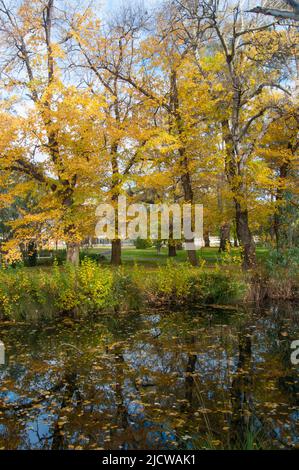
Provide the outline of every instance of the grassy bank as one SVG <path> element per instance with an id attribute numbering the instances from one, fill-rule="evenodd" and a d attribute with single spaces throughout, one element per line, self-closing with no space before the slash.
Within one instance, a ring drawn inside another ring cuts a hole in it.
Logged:
<path id="1" fill-rule="evenodd" d="M 57 315 L 85 315 L 104 311 L 137 310 L 146 306 L 193 306 L 199 304 L 233 302 L 244 298 L 246 288 L 242 277 L 219 268 L 212 271 L 204 268 L 193 268 L 186 264 L 171 263 L 149 270 L 141 266 L 125 267 L 117 269 L 99 266 L 93 260 L 86 258 L 77 269 L 69 265 L 62 267 L 56 265 L 52 268 L 44 269 L 33 269 L 23 268 L 0 270 L 0 313 L 2 319 L 14 319 L 18 320 L 31 318 L 50 317 Z"/>
<path id="2" fill-rule="evenodd" d="M 137 310 L 148 306 L 176 308 L 206 304 L 220 304 L 247 301 L 261 303 L 268 299 L 299 300 L 299 253 L 297 249 L 288 250 L 282 253 L 258 249 L 259 264 L 256 270 L 245 275 L 241 270 L 240 250 L 232 249 L 230 253 L 219 255 L 215 248 L 200 250 L 200 268 L 192 268 L 183 258 L 186 252 L 178 252 L 178 257 L 170 261 L 164 250 L 159 256 L 158 261 L 153 258 L 153 249 L 143 250 L 129 249 L 123 252 L 124 263 L 122 267 L 117 269 L 107 265 L 105 260 L 101 262 L 95 257 L 99 254 L 91 251 L 88 256 L 83 257 L 79 268 L 64 264 L 59 259 L 51 266 L 28 268 L 20 266 L 16 268 L 0 269 L 0 318 L 7 319 L 49 318 L 58 315 L 75 315 L 79 316 L 107 311 L 118 311 Z"/>
<path id="3" fill-rule="evenodd" d="M 166 265 L 169 260 L 167 248 L 163 247 L 159 253 L 156 248 L 152 247 L 144 249 L 137 249 L 131 246 L 122 248 L 122 262 L 124 266 L 131 266 L 137 263 L 148 267 Z M 201 262 L 205 262 L 206 266 L 212 267 L 225 261 L 229 258 L 235 261 L 239 260 L 239 265 L 241 262 L 241 249 L 232 247 L 229 256 L 225 253 L 220 253 L 217 247 L 197 249 L 197 257 Z M 111 250 L 110 246 L 99 248 L 82 249 L 80 255 L 81 261 L 87 257 L 97 262 L 101 265 L 106 266 L 110 265 Z M 38 266 L 52 266 L 55 259 L 57 260 L 58 264 L 63 265 L 66 260 L 66 250 L 43 250 L 38 261 Z M 187 263 L 187 254 L 185 250 L 177 250 L 177 256 L 171 260 L 175 263 Z M 260 263 L 267 258 L 269 251 L 267 248 L 257 247 L 257 258 Z"/>

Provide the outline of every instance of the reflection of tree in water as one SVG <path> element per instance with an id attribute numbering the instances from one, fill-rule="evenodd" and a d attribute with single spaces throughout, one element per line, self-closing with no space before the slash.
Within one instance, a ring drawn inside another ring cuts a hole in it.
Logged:
<path id="1" fill-rule="evenodd" d="M 147 375 L 139 374 L 138 359 L 139 351 L 138 347 L 146 349 L 150 345 L 158 354 L 160 358 L 164 358 L 165 353 L 162 346 L 157 340 L 161 335 L 151 329 L 149 331 L 143 332 L 135 338 L 137 347 L 135 351 L 133 345 L 128 346 L 122 343 L 114 347 L 115 381 L 115 394 L 116 412 L 113 421 L 114 425 L 110 430 L 110 444 L 111 448 L 131 449 L 166 449 L 175 447 L 175 438 L 174 434 L 153 418 L 151 411 L 147 412 L 146 408 L 142 401 L 144 397 L 144 390 L 149 388 L 156 391 L 156 378 L 154 373 L 151 380 Z M 129 358 L 125 359 L 128 354 L 129 349 Z M 155 398 L 159 398 L 158 392 Z"/>
<path id="2" fill-rule="evenodd" d="M 253 336 L 246 328 L 241 330 L 239 337 L 239 354 L 237 370 L 232 381 L 231 393 L 232 397 L 232 409 L 231 430 L 230 439 L 232 447 L 236 446 L 245 445 L 248 439 L 254 440 L 256 437 L 256 446 L 271 446 L 275 442 L 286 448 L 291 447 L 291 443 L 296 441 L 298 432 L 296 415 L 291 413 L 292 408 L 290 405 L 298 406 L 298 371 L 290 363 L 290 335 L 294 333 L 294 325 L 298 329 L 298 316 L 294 311 L 293 305 L 279 303 L 260 313 L 260 316 L 256 322 Z M 289 413 L 287 426 L 282 425 L 282 421 Z M 255 351 L 253 355 L 253 340 Z"/>
<path id="3" fill-rule="evenodd" d="M 221 318 L 218 313 L 210 323 L 198 316 L 181 313 L 140 315 L 99 318 L 96 322 L 49 326 L 49 331 L 37 330 L 30 335 L 27 327 L 12 328 L 5 341 L 9 347 L 10 364 L 0 372 L 3 382 L 1 400 L 8 396 L 10 400 L 0 419 L 0 441 L 7 448 L 51 448 L 55 449 L 74 448 L 136 449 L 141 448 L 164 449 L 187 445 L 186 436 L 204 436 L 209 428 L 217 440 L 230 447 L 240 447 L 248 432 L 264 426 L 265 411 L 264 402 L 276 400 L 277 392 L 267 390 L 267 380 L 274 364 L 277 369 L 277 377 L 290 377 L 290 371 L 285 366 L 288 343 L 283 335 L 286 326 L 283 319 L 276 314 L 240 317 L 239 324 L 235 314 Z M 280 397 L 286 400 L 284 411 L 288 411 L 288 403 L 293 401 L 295 391 L 286 390 L 281 383 Z M 273 428 L 279 420 L 273 407 Z M 222 430 L 223 426 L 229 428 L 226 435 Z M 7 409 L 12 404 L 20 409 Z M 41 425 L 43 417 L 47 424 Z M 271 440 L 276 441 L 274 433 Z"/>
<path id="4" fill-rule="evenodd" d="M 278 386 L 283 392 L 287 392 L 292 402 L 297 407 L 299 403 L 299 387 L 298 368 L 292 366 L 290 360 L 292 339 L 298 339 L 298 335 L 294 335 L 295 326 L 299 330 L 299 317 L 289 304 L 279 303 L 271 306 L 272 320 L 272 327 L 269 331 L 268 336 L 271 341 L 271 350 L 269 347 L 269 352 L 281 363 L 282 369 L 285 373 L 278 378 Z"/>
<path id="5" fill-rule="evenodd" d="M 192 406 L 194 395 L 194 376 L 196 363 L 197 359 L 197 355 L 195 354 L 188 354 L 188 358 L 186 370 L 185 389 L 185 396 L 189 406 Z M 195 342 L 194 337 L 193 340 Z"/>
<path id="6" fill-rule="evenodd" d="M 75 371 L 71 371 L 66 373 L 64 377 L 64 383 L 65 385 L 60 407 L 60 412 L 57 417 L 57 419 L 53 427 L 53 432 L 51 450 L 62 450 L 66 448 L 68 443 L 65 435 L 63 431 L 64 423 L 60 421 L 61 417 L 66 407 L 71 406 L 74 412 L 77 412 L 77 407 L 82 403 L 82 399 L 77 383 L 78 377 L 78 373 Z"/>
<path id="7" fill-rule="evenodd" d="M 297 312 L 293 305 L 286 303 L 278 302 L 270 307 L 272 324 L 268 331 L 269 344 L 269 351 L 273 364 L 273 369 L 279 369 L 280 373 L 276 380 L 277 386 L 277 391 L 280 395 L 281 403 L 287 401 L 288 405 L 280 405 L 279 409 L 287 418 L 288 424 L 279 431 L 279 436 L 285 446 L 292 446 L 292 443 L 298 443 L 299 420 L 298 422 L 299 388 L 298 366 L 291 365 L 291 341 L 299 338 L 299 317 Z"/>
<path id="8" fill-rule="evenodd" d="M 253 422 L 253 387 L 252 364 L 252 345 L 251 336 L 246 328 L 239 333 L 239 355 L 236 373 L 234 375 L 231 387 L 232 413 L 230 424 L 230 447 L 235 448 L 242 447 L 246 441 L 248 433 L 253 430 L 254 423 Z"/>

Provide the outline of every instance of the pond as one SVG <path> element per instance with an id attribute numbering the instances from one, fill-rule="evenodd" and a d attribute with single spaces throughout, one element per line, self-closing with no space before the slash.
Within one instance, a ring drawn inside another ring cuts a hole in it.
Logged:
<path id="1" fill-rule="evenodd" d="M 64 319 L 48 323 L 24 324 L 0 323 L 0 340 L 6 345 L 5 364 L 0 367 L 0 449 L 213 449 L 290 448 L 299 447 L 299 367 L 291 364 L 291 341 L 299 339 L 299 308 L 289 304 L 276 304 L 259 310 L 207 308 L 189 312 L 175 312 L 155 311 L 114 316 L 97 316 L 93 321 Z"/>

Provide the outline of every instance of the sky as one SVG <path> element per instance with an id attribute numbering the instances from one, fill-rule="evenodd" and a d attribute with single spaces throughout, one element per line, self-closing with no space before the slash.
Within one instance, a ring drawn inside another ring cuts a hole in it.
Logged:
<path id="1" fill-rule="evenodd" d="M 119 4 L 124 3 L 124 0 L 103 0 L 106 4 L 107 8 L 109 6 L 113 7 L 117 7 Z M 144 2 L 145 6 L 150 5 L 152 5 L 159 2 L 159 0 L 143 0 L 143 4 Z M 130 3 L 130 1 L 133 3 L 135 1 L 133 0 L 126 0 L 125 4 L 126 3 Z"/>
<path id="2" fill-rule="evenodd" d="M 117 7 L 118 7 L 125 3 L 127 4 L 130 3 L 135 3 L 135 1 L 133 0 L 101 0 L 106 11 L 110 12 L 109 11 L 117 9 Z M 154 6 L 162 1 L 160 0 L 143 0 L 143 3 L 145 7 L 149 6 L 150 7 Z"/>
<path id="3" fill-rule="evenodd" d="M 164 0 L 98 0 L 102 3 L 105 10 L 108 14 L 112 11 L 117 9 L 120 6 L 125 3 L 126 4 L 130 3 L 134 4 L 134 3 L 139 1 L 143 2 L 145 7 L 149 7 L 149 8 L 157 5 L 163 1 Z M 260 6 L 264 4 L 266 0 L 240 0 L 241 5 L 242 9 L 247 10 L 256 6 Z M 235 0 L 228 0 L 228 3 L 234 3 Z"/>

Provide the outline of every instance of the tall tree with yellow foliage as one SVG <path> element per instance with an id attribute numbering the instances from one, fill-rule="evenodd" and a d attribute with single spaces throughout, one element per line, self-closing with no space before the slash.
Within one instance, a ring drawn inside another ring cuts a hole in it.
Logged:
<path id="1" fill-rule="evenodd" d="M 64 54 L 61 44 L 66 40 L 64 30 L 60 31 L 57 26 L 57 13 L 53 0 L 40 0 L 30 1 L 24 0 L 19 8 L 14 9 L 2 1 L 0 10 L 2 63 L 1 67 L 3 84 L 10 95 L 16 94 L 17 98 L 23 103 L 22 115 L 14 123 L 14 141 L 8 152 L 4 149 L 1 155 L 1 172 L 3 177 L 16 173 L 27 176 L 25 181 L 14 187 L 13 191 L 24 192 L 29 191 L 38 192 L 39 205 L 30 213 L 15 222 L 16 239 L 25 237 L 25 233 L 31 226 L 30 238 L 37 235 L 35 222 L 45 222 L 53 236 L 67 242 L 67 260 L 78 265 L 80 243 L 90 230 L 91 214 L 96 211 L 90 202 L 98 195 L 99 175 L 104 175 L 105 161 L 101 157 L 103 138 L 101 134 L 102 114 L 98 111 L 103 108 L 104 101 L 103 97 L 96 97 L 89 91 L 80 92 L 73 86 L 63 84 L 61 64 Z"/>

